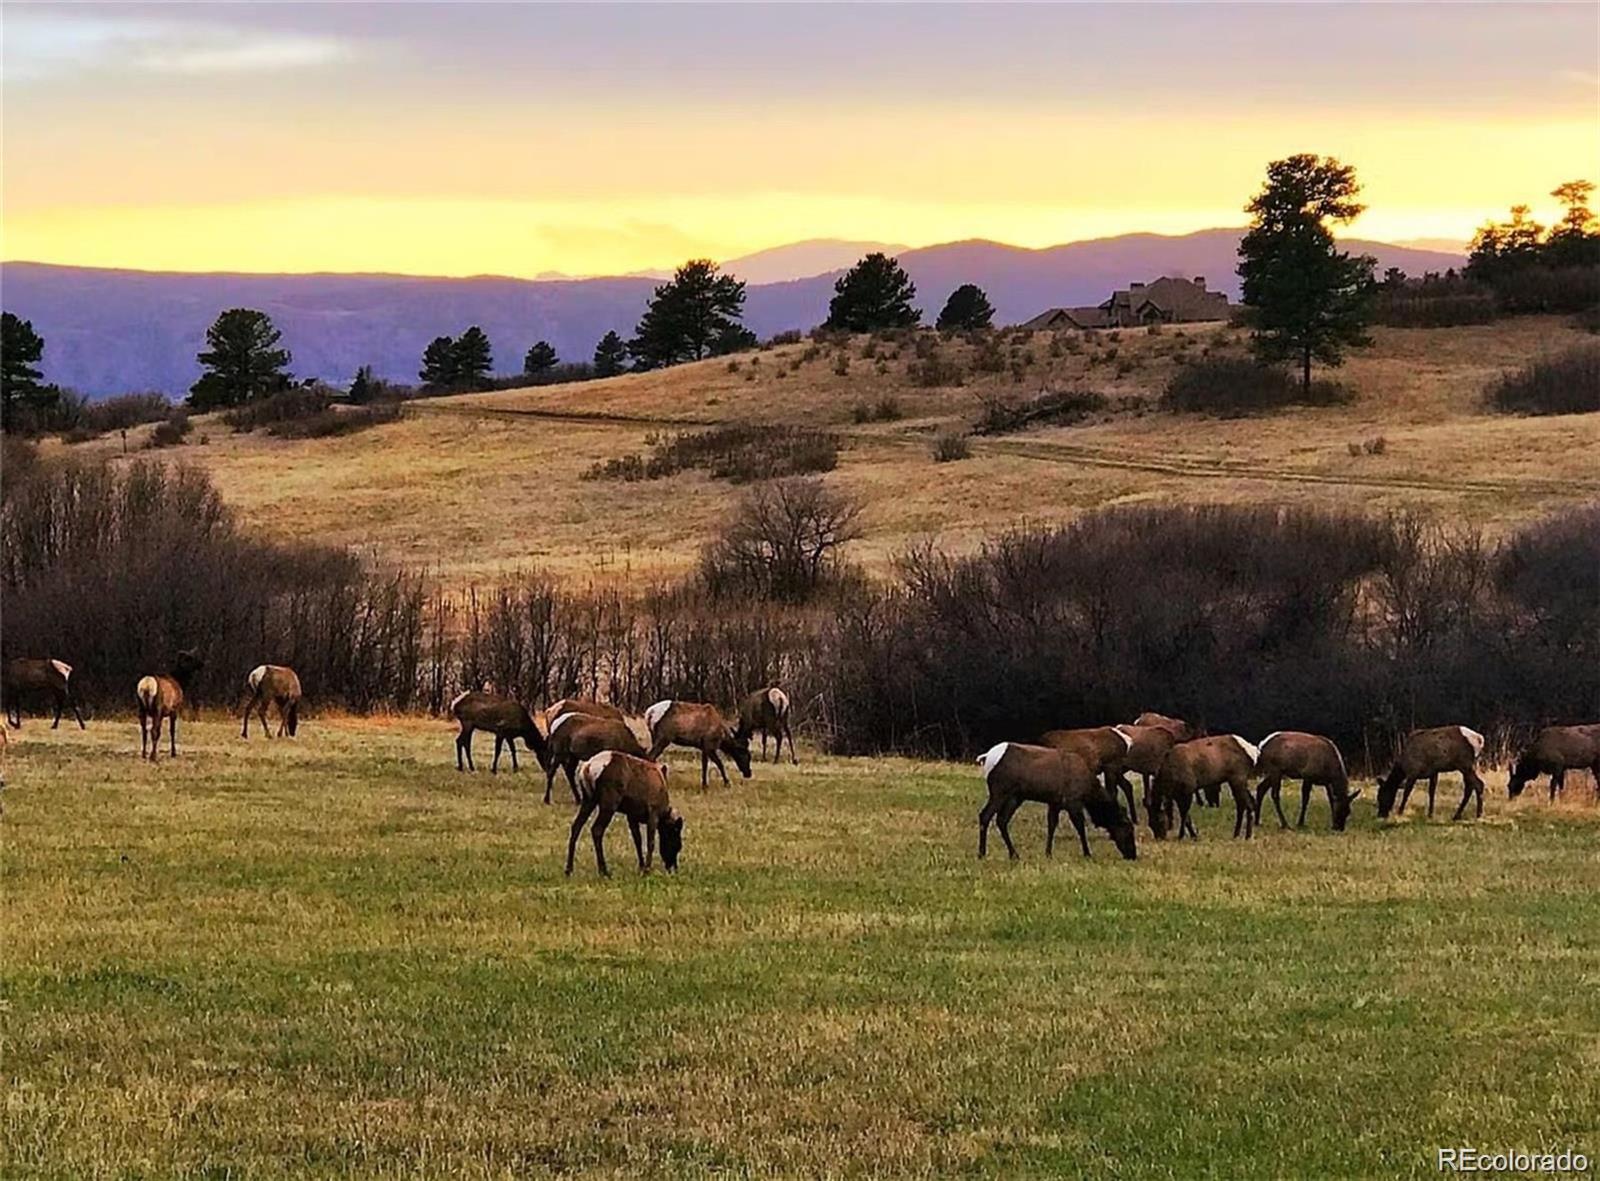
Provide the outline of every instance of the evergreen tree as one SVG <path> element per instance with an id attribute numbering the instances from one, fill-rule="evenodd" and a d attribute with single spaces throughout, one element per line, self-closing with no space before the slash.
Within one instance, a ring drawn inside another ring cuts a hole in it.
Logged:
<path id="1" fill-rule="evenodd" d="M 712 343 L 710 354 L 719 356 L 743 351 L 756 347 L 759 343 L 757 336 L 753 331 L 739 324 L 728 324 Z"/>
<path id="2" fill-rule="evenodd" d="M 920 313 L 912 305 L 916 288 L 897 261 L 876 251 L 864 257 L 836 282 L 825 327 L 849 332 L 870 332 L 891 328 L 912 327 L 920 322 Z"/>
<path id="3" fill-rule="evenodd" d="M 530 347 L 525 356 L 524 365 L 524 374 L 531 376 L 538 376 L 547 372 L 557 364 L 559 359 L 556 350 L 546 341 L 541 340 Z"/>
<path id="4" fill-rule="evenodd" d="M 1344 348 L 1370 343 L 1365 330 L 1371 311 L 1374 260 L 1338 251 L 1329 223 L 1348 224 L 1365 208 L 1354 200 L 1359 188 L 1353 169 L 1334 160 L 1305 153 L 1270 163 L 1264 187 L 1246 208 L 1253 220 L 1239 246 L 1243 301 L 1254 330 L 1253 347 L 1262 362 L 1296 361 L 1304 388 L 1309 389 L 1312 360 L 1331 365 L 1342 364 Z"/>
<path id="5" fill-rule="evenodd" d="M 30 430 L 42 428 L 59 400 L 59 389 L 42 381 L 42 372 L 37 366 L 42 359 L 46 342 L 34 329 L 31 321 L 22 320 L 10 312 L 0 313 L 0 426 L 7 430 Z"/>
<path id="6" fill-rule="evenodd" d="M 738 329 L 745 296 L 745 284 L 730 275 L 719 274 L 717 264 L 707 259 L 691 261 L 678 268 L 672 280 L 657 287 L 628 347 L 631 354 L 645 367 L 702 359 L 716 351 L 717 342 L 732 339 L 729 334 Z"/>
<path id="7" fill-rule="evenodd" d="M 366 404 L 374 399 L 377 389 L 377 384 L 371 366 L 360 366 L 357 371 L 350 387 L 348 396 L 350 401 L 355 404 Z"/>
<path id="8" fill-rule="evenodd" d="M 480 327 L 475 325 L 468 328 L 454 343 L 452 351 L 453 384 L 466 388 L 481 388 L 487 384 L 492 367 L 492 353 L 489 339 Z"/>
<path id="9" fill-rule="evenodd" d="M 1491 285 L 1511 273 L 1539 264 L 1542 260 L 1545 227 L 1528 216 L 1530 211 L 1527 205 L 1512 206 L 1510 221 L 1502 223 L 1488 223 L 1477 231 L 1471 243 L 1467 268 L 1467 277 Z"/>
<path id="10" fill-rule="evenodd" d="M 992 327 L 993 308 L 984 291 L 976 285 L 968 283 L 960 286 L 951 294 L 936 321 L 936 327 L 942 331 L 964 331 L 983 330 Z"/>
<path id="11" fill-rule="evenodd" d="M 456 384 L 456 341 L 448 336 L 435 337 L 425 350 L 418 376 L 425 385 L 440 388 L 447 388 Z"/>
<path id="12" fill-rule="evenodd" d="M 608 331 L 597 344 L 593 359 L 595 376 L 603 378 L 618 375 L 625 371 L 628 348 L 616 331 Z"/>
<path id="13" fill-rule="evenodd" d="M 222 312 L 206 333 L 207 349 L 196 357 L 205 370 L 191 388 L 187 404 L 199 411 L 240 405 L 282 390 L 290 384 L 291 379 L 285 368 L 291 359 L 291 352 L 277 347 L 282 335 L 267 314 L 253 309 L 236 308 Z"/>
<path id="14" fill-rule="evenodd" d="M 1563 207 L 1565 212 L 1560 222 L 1550 232 L 1543 249 L 1550 265 L 1560 267 L 1591 267 L 1600 265 L 1600 235 L 1589 201 L 1595 189 L 1594 183 L 1584 180 L 1574 180 L 1559 185 L 1551 194 Z"/>

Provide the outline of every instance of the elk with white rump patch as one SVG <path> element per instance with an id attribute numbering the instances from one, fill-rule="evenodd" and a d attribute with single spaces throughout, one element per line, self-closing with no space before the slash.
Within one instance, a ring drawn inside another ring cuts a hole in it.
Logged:
<path id="1" fill-rule="evenodd" d="M 667 788 L 668 766 L 619 752 L 605 751 L 583 762 L 578 769 L 579 809 L 570 830 L 565 873 L 572 875 L 577 841 L 591 815 L 595 815 L 592 833 L 598 870 L 602 876 L 609 876 L 603 845 L 604 833 L 614 815 L 620 811 L 628 822 L 641 873 L 651 870 L 658 832 L 663 866 L 670 872 L 676 870 L 682 845 L 684 821 L 671 806 Z M 641 844 L 640 823 L 645 826 L 646 840 Z"/>
<path id="2" fill-rule="evenodd" d="M 789 696 L 781 688 L 769 687 L 750 693 L 740 706 L 740 718 L 737 733 L 747 744 L 752 734 L 759 732 L 762 737 L 761 758 L 765 761 L 769 733 L 776 737 L 777 743 L 773 763 L 780 761 L 785 737 L 788 739 L 792 764 L 798 764 L 790 722 L 791 705 Z"/>
<path id="3" fill-rule="evenodd" d="M 545 769 L 547 780 L 544 802 L 549 805 L 555 775 L 558 769 L 566 773 L 575 803 L 581 800 L 575 773 L 579 764 L 605 751 L 614 751 L 640 758 L 645 756 L 645 750 L 629 725 L 623 720 L 590 716 L 578 713 L 566 713 L 557 718 L 550 729 Z"/>
<path id="4" fill-rule="evenodd" d="M 190 649 L 179 652 L 172 664 L 170 673 L 146 676 L 140 679 L 135 687 L 141 733 L 141 758 L 145 757 L 148 747 L 148 757 L 152 762 L 157 759 L 161 726 L 164 719 L 168 721 L 170 756 L 176 757 L 176 724 L 187 686 L 202 664 L 197 651 Z"/>
<path id="5" fill-rule="evenodd" d="M 519 770 L 516 751 L 516 739 L 521 738 L 534 753 L 542 768 L 547 767 L 548 755 L 546 742 L 526 707 L 514 699 L 482 691 L 470 691 L 459 694 L 450 704 L 450 712 L 460 725 L 456 743 L 458 770 L 475 770 L 471 746 L 472 736 L 478 728 L 495 734 L 495 748 L 490 773 L 496 773 L 503 746 L 509 747 L 513 770 Z"/>
<path id="6" fill-rule="evenodd" d="M 546 707 L 544 714 L 547 726 L 552 728 L 563 715 L 574 713 L 586 716 L 606 718 L 620 721 L 626 719 L 624 711 L 612 704 L 594 699 L 578 698 L 561 698 Z"/>
<path id="7" fill-rule="evenodd" d="M 1455 725 L 1413 731 L 1405 740 L 1392 768 L 1379 784 L 1377 794 L 1377 810 L 1380 818 L 1387 818 L 1399 793 L 1398 814 L 1403 814 L 1416 782 L 1425 776 L 1428 780 L 1428 817 L 1432 818 L 1439 774 L 1457 770 L 1462 776 L 1464 788 L 1462 799 L 1452 819 L 1459 821 L 1473 795 L 1477 797 L 1476 816 L 1482 816 L 1484 786 L 1474 767 L 1484 745 L 1484 736 L 1464 726 Z"/>
<path id="8" fill-rule="evenodd" d="M 1515 799 L 1539 774 L 1550 774 L 1549 797 L 1552 803 L 1563 788 L 1566 771 L 1587 768 L 1594 777 L 1596 794 L 1600 794 L 1600 724 L 1545 727 L 1517 758 L 1508 781 L 1508 795 Z"/>
<path id="9" fill-rule="evenodd" d="M 1157 726 L 1119 725 L 1114 728 L 1128 740 L 1128 749 L 1123 757 L 1122 772 L 1134 772 L 1141 775 L 1143 786 L 1142 800 L 1147 809 L 1151 799 L 1153 779 L 1176 741 L 1169 729 Z"/>
<path id="10" fill-rule="evenodd" d="M 1259 749 L 1235 734 L 1197 739 L 1176 744 L 1168 754 L 1156 776 L 1147 815 L 1152 834 L 1163 840 L 1170 829 L 1174 805 L 1180 815 L 1179 838 L 1186 833 L 1193 839 L 1199 839 L 1190 815 L 1191 804 L 1200 792 L 1227 784 L 1232 790 L 1236 809 L 1235 836 L 1253 837 L 1255 817 L 1254 801 L 1249 789 L 1249 779 L 1259 759 Z"/>
<path id="11" fill-rule="evenodd" d="M 291 738 L 297 734 L 298 708 L 302 693 L 300 681 L 296 673 L 289 667 L 263 663 L 247 675 L 247 685 L 252 695 L 244 710 L 241 737 L 248 739 L 248 725 L 252 711 L 258 712 L 262 730 L 270 739 L 271 733 L 268 721 L 268 704 L 276 704 L 280 714 L 280 728 L 277 737 L 283 737 L 286 731 Z"/>
<path id="12" fill-rule="evenodd" d="M 69 706 L 81 729 L 86 728 L 83 713 L 74 693 L 71 681 L 73 667 L 62 660 L 44 658 L 16 658 L 5 662 L 0 678 L 0 693 L 5 699 L 7 721 L 12 727 L 20 728 L 22 721 L 22 698 L 29 695 L 50 700 L 55 708 L 51 729 L 58 728 L 63 709 Z"/>
<path id="13" fill-rule="evenodd" d="M 1113 792 L 1097 779 L 1083 759 L 1069 751 L 1049 747 L 1005 742 L 996 745 L 975 761 L 983 768 L 988 797 L 978 816 L 979 832 L 978 857 L 986 857 L 989 825 L 995 822 L 1011 859 L 1019 859 L 1009 832 L 1009 821 L 1023 802 L 1041 802 L 1048 808 L 1046 856 L 1053 856 L 1053 843 L 1061 812 L 1065 810 L 1076 831 L 1085 857 L 1091 855 L 1086 833 L 1085 816 L 1108 833 L 1125 859 L 1136 858 L 1134 828 Z"/>
<path id="14" fill-rule="evenodd" d="M 655 761 L 670 744 L 698 750 L 701 754 L 702 788 L 708 786 L 708 765 L 716 765 L 727 787 L 729 782 L 720 754 L 725 754 L 732 758 L 744 779 L 751 777 L 751 756 L 748 742 L 714 705 L 663 699 L 653 704 L 645 711 L 645 720 L 651 736 L 651 744 L 647 757 Z"/>
<path id="15" fill-rule="evenodd" d="M 1262 805 L 1269 791 L 1282 828 L 1289 828 L 1281 806 L 1281 781 L 1286 778 L 1301 780 L 1301 804 L 1296 827 L 1304 827 L 1310 798 L 1315 786 L 1324 786 L 1328 797 L 1333 831 L 1343 831 L 1347 824 L 1352 802 L 1361 792 L 1350 792 L 1348 774 L 1342 754 L 1330 739 L 1309 733 L 1279 731 L 1270 735 L 1260 744 L 1257 770 L 1264 775 L 1255 791 L 1255 822 L 1259 824 Z"/>
<path id="16" fill-rule="evenodd" d="M 1114 791 L 1119 788 L 1125 796 L 1131 820 L 1137 825 L 1137 813 L 1132 786 L 1124 774 L 1125 760 L 1133 745 L 1133 739 L 1118 727 L 1108 727 L 1050 730 L 1041 735 L 1039 745 L 1072 753 L 1082 759 L 1092 774 L 1101 776 L 1107 788 Z"/>

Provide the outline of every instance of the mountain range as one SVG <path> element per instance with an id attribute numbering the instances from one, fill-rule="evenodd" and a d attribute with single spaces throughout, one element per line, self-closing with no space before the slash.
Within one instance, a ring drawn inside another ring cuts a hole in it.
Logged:
<path id="1" fill-rule="evenodd" d="M 489 276 L 450 278 L 376 274 L 259 274 L 150 272 L 74 267 L 19 261 L 0 263 L 5 309 L 31 321 L 47 343 L 43 366 L 47 379 L 95 396 L 150 389 L 181 395 L 196 378 L 205 329 L 225 308 L 249 307 L 268 312 L 282 332 L 295 374 L 344 383 L 363 364 L 387 379 L 414 382 L 422 350 L 431 339 L 479 324 L 492 340 L 497 373 L 518 372 L 525 349 L 539 339 L 550 341 L 564 360 L 588 360 L 598 339 L 610 329 L 629 337 L 657 281 L 649 276 L 529 280 Z M 882 244 L 816 239 L 729 261 L 727 268 L 748 281 L 744 323 L 763 338 L 787 329 L 808 329 L 824 321 L 835 280 L 848 261 L 872 249 L 894 250 L 915 284 L 925 321 L 931 321 L 955 286 L 972 281 L 987 291 L 1000 324 L 1018 323 L 1050 307 L 1099 303 L 1117 287 L 1170 274 L 1206 277 L 1210 286 L 1237 300 L 1236 254 L 1240 228 L 1218 228 L 1177 236 L 1134 234 L 1034 249 L 977 239 L 908 250 Z M 1375 257 L 1380 271 L 1394 266 L 1414 275 L 1461 265 L 1462 255 L 1347 238 L 1344 248 Z"/>

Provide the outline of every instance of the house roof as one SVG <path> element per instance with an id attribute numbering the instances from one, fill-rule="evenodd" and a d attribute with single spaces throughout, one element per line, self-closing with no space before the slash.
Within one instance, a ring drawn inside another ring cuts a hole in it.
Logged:
<path id="1" fill-rule="evenodd" d="M 1101 307 L 1108 312 L 1117 308 L 1136 310 L 1147 303 L 1181 320 L 1224 319 L 1228 317 L 1228 302 L 1225 293 L 1206 290 L 1204 286 L 1182 277 L 1163 277 L 1146 284 L 1117 291 Z"/>
<path id="2" fill-rule="evenodd" d="M 1031 330 L 1044 330 L 1071 327 L 1082 328 L 1108 327 L 1111 319 L 1104 307 L 1087 307 L 1053 308 L 1023 323 L 1021 327 Z"/>

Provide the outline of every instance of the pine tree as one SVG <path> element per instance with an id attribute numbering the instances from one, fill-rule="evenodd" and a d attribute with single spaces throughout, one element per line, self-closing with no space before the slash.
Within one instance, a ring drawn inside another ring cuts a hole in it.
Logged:
<path id="1" fill-rule="evenodd" d="M 531 376 L 538 376 L 547 372 L 557 364 L 559 359 L 555 348 L 546 341 L 540 340 L 528 349 L 524 361 L 524 374 Z"/>
<path id="2" fill-rule="evenodd" d="M 1270 163 L 1265 186 L 1246 208 L 1254 217 L 1239 246 L 1243 301 L 1254 332 L 1252 343 L 1258 358 L 1269 364 L 1293 359 L 1300 369 L 1303 388 L 1309 389 L 1312 361 L 1341 365 L 1345 347 L 1370 343 L 1365 330 L 1371 313 L 1374 259 L 1338 251 L 1329 223 L 1348 224 L 1365 208 L 1354 200 L 1359 188 L 1353 169 L 1332 158 L 1303 154 Z"/>
<path id="3" fill-rule="evenodd" d="M 936 321 L 936 327 L 942 331 L 969 331 L 989 329 L 992 325 L 994 310 L 984 291 L 976 285 L 968 283 L 960 286 L 951 294 Z"/>
<path id="4" fill-rule="evenodd" d="M 595 376 L 604 378 L 617 375 L 625 371 L 628 348 L 616 331 L 608 331 L 597 344 L 593 359 Z"/>
<path id="5" fill-rule="evenodd" d="M 44 339 L 36 333 L 31 322 L 7 312 L 0 314 L 0 424 L 6 431 L 41 429 L 59 399 L 59 390 L 42 382 L 42 371 L 35 366 L 42 360 L 45 344 Z"/>
<path id="6" fill-rule="evenodd" d="M 489 339 L 480 327 L 475 325 L 468 328 L 455 342 L 453 348 L 453 383 L 464 388 L 481 388 L 486 385 L 492 368 L 492 353 Z"/>
<path id="7" fill-rule="evenodd" d="M 205 370 L 191 388 L 187 404 L 199 411 L 240 405 L 285 389 L 292 379 L 285 369 L 291 359 L 290 351 L 276 347 L 282 336 L 267 314 L 253 309 L 236 308 L 222 312 L 206 333 L 207 349 L 196 357 Z"/>
<path id="8" fill-rule="evenodd" d="M 657 287 L 628 347 L 631 354 L 645 367 L 700 359 L 715 352 L 719 341 L 735 339 L 745 297 L 745 284 L 730 275 L 719 274 L 717 264 L 707 259 L 691 261 L 678 268 L 672 280 Z"/>
<path id="9" fill-rule="evenodd" d="M 348 397 L 350 402 L 354 404 L 364 404 L 370 402 L 376 394 L 377 384 L 371 366 L 360 366 L 357 371 L 350 387 Z"/>
<path id="10" fill-rule="evenodd" d="M 864 257 L 836 282 L 825 328 L 852 332 L 870 332 L 891 328 L 912 327 L 920 322 L 920 313 L 911 305 L 917 290 L 898 262 L 882 253 L 874 252 Z"/>
<path id="11" fill-rule="evenodd" d="M 435 337 L 425 350 L 418 376 L 425 385 L 438 388 L 448 388 L 456 384 L 456 341 L 448 336 Z"/>

